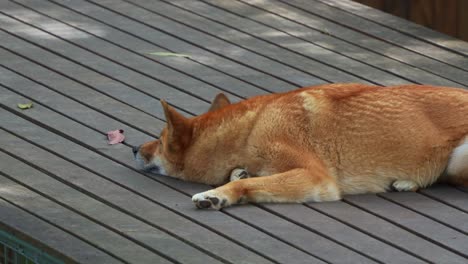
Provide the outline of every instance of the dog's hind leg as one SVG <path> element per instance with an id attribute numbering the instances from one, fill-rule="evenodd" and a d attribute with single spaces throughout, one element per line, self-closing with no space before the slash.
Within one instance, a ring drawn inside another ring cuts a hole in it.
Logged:
<path id="1" fill-rule="evenodd" d="M 447 175 L 445 179 L 448 183 L 456 185 L 460 185 L 468 187 L 468 135 L 463 142 L 457 147 L 453 151 L 449 160 L 447 168 Z"/>
<path id="2" fill-rule="evenodd" d="M 209 208 L 218 209 L 238 203 L 253 202 L 259 203 L 264 202 L 295 202 L 318 201 L 332 201 L 341 199 L 340 191 L 334 178 L 324 172 L 324 170 L 314 170 L 298 168 L 281 173 L 268 176 L 249 178 L 228 183 L 218 188 L 194 195 L 192 199 L 198 208 Z"/>

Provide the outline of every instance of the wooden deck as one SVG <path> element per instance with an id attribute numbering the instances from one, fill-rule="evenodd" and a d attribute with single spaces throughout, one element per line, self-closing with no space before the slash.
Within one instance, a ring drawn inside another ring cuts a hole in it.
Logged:
<path id="1" fill-rule="evenodd" d="M 468 44 L 349 1 L 327 0 L 164 0 L 158 1 L 136 0 L 2 0 L 0 7 L 0 227 L 68 262 L 93 263 L 424 263 L 468 263 L 468 189 L 438 186 L 415 193 L 392 193 L 346 197 L 343 201 L 331 203 L 249 205 L 232 207 L 221 211 L 196 210 L 189 197 L 209 187 L 142 173 L 134 168 L 131 148 L 157 136 L 164 125 L 164 116 L 158 100 L 162 98 L 189 116 L 203 113 L 216 93 L 225 92 L 234 101 L 260 94 L 285 91 L 298 87 L 331 82 L 358 82 L 382 85 L 421 83 L 468 88 Z M 107 130 L 124 129 L 126 137 L 125 144 L 108 145 L 105 136 Z M 148 53 L 162 51 L 188 54 L 190 58 L 153 56 Z M 21 110 L 15 105 L 31 101 L 35 104 L 31 110 Z"/>

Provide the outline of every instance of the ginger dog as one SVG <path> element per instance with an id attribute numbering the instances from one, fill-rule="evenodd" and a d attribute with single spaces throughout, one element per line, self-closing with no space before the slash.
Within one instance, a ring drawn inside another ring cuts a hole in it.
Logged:
<path id="1" fill-rule="evenodd" d="M 192 199 L 197 207 L 218 209 L 238 203 L 253 202 L 286 202 L 329 201 L 339 200 L 343 195 L 352 194 L 385 192 L 390 189 L 401 191 L 412 191 L 429 186 L 437 181 L 468 186 L 468 91 L 454 88 L 417 85 L 406 85 L 391 87 L 382 87 L 359 84 L 332 84 L 299 89 L 287 93 L 258 96 L 232 105 L 223 94 L 218 95 L 207 113 L 193 118 L 184 117 L 162 100 L 167 124 L 158 140 L 146 143 L 134 150 L 136 161 L 142 169 L 167 175 L 184 180 L 220 186 L 214 189 L 194 195 Z M 232 171 L 239 168 L 247 172 L 250 178 L 228 182 Z"/>

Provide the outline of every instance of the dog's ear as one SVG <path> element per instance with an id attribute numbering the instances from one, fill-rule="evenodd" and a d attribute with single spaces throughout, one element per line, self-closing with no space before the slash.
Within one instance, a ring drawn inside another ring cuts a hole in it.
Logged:
<path id="1" fill-rule="evenodd" d="M 208 112 L 214 111 L 216 110 L 224 107 L 231 104 L 230 100 L 229 100 L 225 94 L 221 93 L 219 93 L 214 99 L 212 103 L 210 108 L 209 108 Z"/>
<path id="2" fill-rule="evenodd" d="M 185 117 L 179 113 L 165 101 L 161 100 L 161 104 L 164 110 L 168 130 L 167 139 L 169 143 L 173 148 L 182 147 L 189 143 L 191 134 L 191 129 L 189 119 Z"/>

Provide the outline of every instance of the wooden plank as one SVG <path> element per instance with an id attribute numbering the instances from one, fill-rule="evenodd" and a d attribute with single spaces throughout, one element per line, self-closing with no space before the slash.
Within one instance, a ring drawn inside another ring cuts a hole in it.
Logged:
<path id="1" fill-rule="evenodd" d="M 449 49 L 465 56 L 468 55 L 468 43 L 464 41 L 451 37 L 409 21 L 391 15 L 356 3 L 350 0 L 341 1 L 333 0 L 322 1 L 322 2 L 339 8 L 345 11 L 362 17 L 362 18 L 370 20 L 377 23 L 382 26 L 389 27 L 393 30 L 395 30 L 410 36 L 410 37 L 419 39 L 441 47 Z M 458 11 L 462 12 L 458 14 L 466 14 L 466 9 L 463 10 L 463 4 L 458 7 Z M 462 0 L 458 3 L 465 3 L 467 2 Z"/>
<path id="2" fill-rule="evenodd" d="M 43 67 L 33 63 L 8 51 L 0 48 L 0 53 L 2 58 L 1 65 L 5 66 L 17 73 L 21 72 L 22 75 L 44 85 L 58 93 L 66 96 L 75 101 L 79 101 L 93 109 L 107 115 L 111 115 L 122 123 L 135 128 L 140 126 L 140 130 L 150 136 L 156 135 L 151 131 L 157 131 L 163 128 L 164 123 L 153 116 L 137 110 L 124 103 L 81 84 L 72 80 L 68 79 L 61 75 L 50 71 Z M 159 102 L 153 101 L 151 105 L 147 104 L 143 101 L 142 105 L 148 107 L 152 106 L 153 112 L 157 111 L 162 112 Z M 0 32 L 0 36 L 5 36 L 2 40 L 6 41 L 10 39 Z M 112 85 L 104 85 L 100 84 L 107 89 L 111 89 Z M 131 95 L 122 93 L 121 97 L 124 98 Z M 33 46 L 26 46 L 26 48 L 30 48 L 34 51 L 36 51 Z M 115 92 L 119 94 L 118 88 L 116 87 Z M 23 66 L 28 64 L 28 68 Z M 163 117 L 163 112 L 159 114 Z M 86 79 L 87 75 L 82 78 Z"/>
<path id="3" fill-rule="evenodd" d="M 178 213 L 201 225 L 206 228 L 224 236 L 248 249 L 273 261 L 280 262 L 296 262 L 301 263 L 305 261 L 312 263 L 322 263 L 318 259 L 297 249 L 221 212 L 209 212 L 196 209 L 190 199 L 191 194 L 207 189 L 206 186 L 192 184 L 171 179 L 167 177 L 160 178 L 156 181 L 130 168 L 133 164 L 130 148 L 113 148 L 112 159 L 120 159 L 120 162 L 125 161 L 125 166 L 98 154 L 38 127 L 22 119 L 7 117 L 6 113 L 0 112 L 0 118 L 3 125 L 9 129 L 31 140 L 73 162 L 58 161 L 44 151 L 33 154 L 36 149 L 29 146 L 21 149 L 16 149 L 19 143 L 11 140 L 3 141 L 4 137 L 0 139 L 4 148 L 12 148 L 17 155 L 27 157 L 28 161 L 41 167 L 57 175 L 61 175 L 60 171 L 70 174 L 71 169 L 78 170 L 74 175 L 86 175 L 84 168 L 104 177 L 146 199 Z M 89 143 L 85 146 L 90 148 L 94 145 L 91 141 L 103 141 L 99 137 L 83 136 L 85 128 L 81 128 L 51 113 L 41 118 L 37 115 L 37 111 L 41 107 L 35 107 L 36 111 L 24 111 L 28 115 L 33 115 L 34 119 L 43 121 L 58 128 L 62 126 L 70 128 L 77 127 L 72 134 L 82 141 Z M 156 213 L 155 211 L 145 210 L 143 206 L 134 207 L 132 202 L 120 193 L 116 198 L 122 199 L 122 207 L 128 210 L 136 210 L 135 214 L 143 214 Z M 158 180 L 167 184 L 172 182 L 173 186 L 184 187 L 183 194 L 158 182 Z M 81 178 L 74 177 L 76 184 L 80 183 Z M 91 189 L 94 185 L 90 184 L 86 189 Z M 217 244 L 224 249 L 223 244 Z M 15 111 L 17 109 L 13 108 L 9 110 Z"/>
<path id="4" fill-rule="evenodd" d="M 119 82 L 125 91 L 124 93 L 136 94 L 135 96 L 146 98 L 144 102 L 150 100 L 154 106 L 160 98 L 164 98 L 169 102 L 180 107 L 182 104 L 187 111 L 198 114 L 206 111 L 209 100 L 204 99 L 193 100 L 193 94 L 184 93 L 166 85 L 158 81 L 126 68 L 107 59 L 101 57 L 63 41 L 53 36 L 49 37 L 55 40 L 51 42 L 48 38 L 35 38 L 33 34 L 44 34 L 39 30 L 28 26 L 4 15 L 0 15 L 1 19 L 12 26 L 24 29 L 16 32 L 23 37 L 37 44 L 42 44 L 42 47 L 54 47 L 55 50 L 61 51 L 61 57 L 50 52 L 30 44 L 4 32 L 0 32 L 2 40 L 2 46 L 20 53 L 25 56 L 54 69 L 58 67 L 58 72 L 68 77 L 87 77 L 82 82 L 91 86 L 96 89 L 100 89 L 103 83 L 100 81 L 114 82 L 117 86 Z M 115 89 L 107 92 L 117 98 L 122 97 L 117 94 Z M 192 100 L 192 104 L 188 105 L 183 105 L 188 99 Z M 134 80 L 140 80 L 136 84 Z M 140 106 L 135 102 L 134 106 Z M 157 91 L 154 87 L 158 87 Z"/>
<path id="5" fill-rule="evenodd" d="M 319 74 L 320 70 L 316 74 L 310 69 L 303 69 L 290 64 L 286 65 L 282 63 L 284 60 L 278 61 L 278 54 L 273 54 L 269 47 L 272 46 L 267 43 L 260 48 L 248 45 L 240 46 L 236 44 L 237 40 L 224 38 L 220 39 L 218 35 L 210 34 L 194 29 L 192 25 L 188 25 L 175 22 L 168 17 L 167 18 L 142 8 L 137 7 L 126 2 L 116 1 L 90 1 L 94 3 L 101 4 L 101 6 L 110 10 L 120 12 L 125 15 L 140 22 L 177 36 L 187 42 L 194 43 L 205 48 L 214 53 L 222 55 L 236 61 L 241 61 L 269 74 L 273 75 L 296 86 L 306 86 L 326 82 L 323 76 Z M 281 49 L 273 47 L 275 52 L 285 53 Z M 217 24 L 212 26 L 219 30 L 220 28 Z M 227 33 L 223 30 L 222 35 Z M 281 57 L 285 59 L 286 55 Z"/>
<path id="6" fill-rule="evenodd" d="M 275 230 L 279 236 L 295 240 L 305 248 L 312 246 L 316 247 L 315 243 L 321 243 L 320 247 L 314 250 L 319 254 L 326 256 L 324 258 L 332 263 L 365 263 L 373 261 L 380 263 L 401 263 L 401 261 L 405 261 L 413 263 L 422 263 L 422 262 L 392 247 L 370 237 L 348 226 L 339 223 L 330 218 L 319 213 L 313 214 L 307 214 L 310 210 L 304 206 L 295 204 L 273 205 L 265 204 L 260 207 L 268 209 L 260 213 L 268 220 L 258 224 L 260 228 L 267 230 Z M 244 206 L 238 206 L 224 209 L 227 213 L 234 214 L 245 221 L 251 222 L 256 221 L 255 216 L 259 216 L 259 212 L 254 207 Z M 325 246 L 331 242 L 325 244 L 320 240 L 311 239 L 308 234 L 311 231 L 336 243 L 338 245 L 330 246 Z M 344 247 L 355 252 L 355 255 L 344 255 L 339 251 L 334 250 Z M 357 259 L 357 254 L 361 255 L 361 260 Z M 392 253 L 397 253 L 398 257 L 393 256 Z M 286 219 L 289 221 L 278 221 L 282 219 Z"/>
<path id="7" fill-rule="evenodd" d="M 215 6 L 198 1 L 177 0 L 168 2 L 162 5 L 158 5 L 158 9 L 165 13 L 167 12 L 172 13 L 178 17 L 186 17 L 186 14 L 190 13 L 227 27 L 232 31 L 239 32 L 257 40 L 263 40 L 287 51 L 301 55 L 302 59 L 297 59 L 296 65 L 306 69 L 310 67 L 303 62 L 313 61 L 317 62 L 362 79 L 371 83 L 377 83 L 383 85 L 391 85 L 407 83 L 408 81 L 371 66 L 326 49 L 312 42 L 308 42 L 251 20 L 233 14 Z M 231 6 L 237 2 L 224 3 Z M 318 74 L 322 75 L 321 73 L 314 70 Z M 179 7 L 174 9 L 172 6 Z M 230 32 L 231 36 L 234 33 Z"/>
<path id="8" fill-rule="evenodd" d="M 131 2 L 145 8 L 155 14 L 169 18 L 168 25 L 176 23 L 179 23 L 189 27 L 196 32 L 201 32 L 203 38 L 211 36 L 226 41 L 244 49 L 250 50 L 256 53 L 294 69 L 298 72 L 307 74 L 311 77 L 315 77 L 327 82 L 350 82 L 373 83 L 371 81 L 361 77 L 353 75 L 344 71 L 310 59 L 305 58 L 300 52 L 293 52 L 270 42 L 262 40 L 249 34 L 244 33 L 236 28 L 232 28 L 178 8 L 161 1 L 156 6 L 145 1 L 133 0 Z M 100 3 L 105 3 L 109 0 L 99 0 Z M 216 15 L 213 11 L 212 16 Z M 305 86 L 311 85 L 306 83 Z M 257 36 L 260 33 L 256 32 Z M 302 45 L 306 44 L 301 42 Z"/>
<path id="9" fill-rule="evenodd" d="M 284 91 L 298 86 L 281 80 L 274 76 L 267 73 L 260 69 L 258 70 L 250 65 L 242 61 L 231 60 L 222 53 L 212 52 L 194 42 L 187 42 L 182 40 L 176 35 L 167 34 L 165 31 L 159 31 L 156 27 L 140 23 L 120 14 L 117 8 L 115 12 L 87 2 L 79 0 L 71 2 L 65 1 L 51 1 L 58 5 L 68 8 L 81 15 L 91 18 L 117 30 L 136 37 L 153 45 L 178 53 L 186 53 L 191 55 L 194 62 L 198 63 L 219 71 L 224 75 L 231 76 L 271 91 Z M 158 58 L 159 61 L 163 61 L 172 65 L 178 68 L 183 68 L 186 64 L 177 63 L 173 58 Z M 132 9 L 128 9 L 128 12 L 139 13 L 139 10 Z M 208 76 L 208 78 L 219 79 L 219 75 L 215 76 Z M 197 72 L 199 68 L 198 66 L 190 69 Z M 228 80 L 225 76 L 222 80 Z"/>
<path id="10" fill-rule="evenodd" d="M 75 213 L 36 193 L 31 191 L 7 178 L 0 175 L 0 181 L 2 188 L 0 191 L 0 197 L 29 212 L 33 212 L 38 217 L 60 227 L 78 237 L 95 245 L 99 245 L 100 248 L 126 262 L 132 263 L 157 261 L 163 263 L 172 263 L 172 262 L 149 250 L 140 246 L 129 240 L 99 225 L 80 215 Z M 6 135 L 4 131 L 1 131 L 2 137 Z M 112 243 L 107 242 L 112 241 Z"/>
<path id="11" fill-rule="evenodd" d="M 397 203 L 399 205 L 412 210 L 421 214 L 428 218 L 429 218 L 458 231 L 468 236 L 468 214 L 449 206 L 431 199 L 426 196 L 413 192 L 405 192 L 401 193 L 385 193 L 378 196 L 383 197 L 390 201 Z M 450 192 L 457 191 L 455 188 L 449 188 Z M 466 204 L 468 201 L 468 194 L 465 200 Z"/>
<path id="12" fill-rule="evenodd" d="M 129 12 L 133 14 L 137 13 L 137 18 L 144 17 L 150 19 L 152 23 L 145 23 L 150 26 L 177 36 L 179 38 L 183 38 L 189 43 L 194 44 L 220 56 L 226 57 L 244 65 L 248 65 L 253 67 L 257 70 L 273 76 L 291 84 L 295 86 L 300 86 L 323 83 L 324 81 L 290 67 L 287 67 L 266 57 L 241 48 L 231 44 L 225 41 L 221 41 L 216 38 L 207 36 L 182 25 L 178 25 L 171 21 L 150 13 L 143 9 L 137 8 L 125 2 L 115 1 L 106 4 L 105 9 L 110 7 L 118 11 Z"/>
<path id="13" fill-rule="evenodd" d="M 22 7 L 12 2 L 4 2 L 0 6 L 5 14 L 11 16 L 24 23 L 16 23 L 11 20 L 7 21 L 13 26 L 23 27 L 29 32 L 26 34 L 22 34 L 18 31 L 17 34 L 32 42 L 57 52 L 66 58 L 77 61 L 84 65 L 88 65 L 95 70 L 109 75 L 119 80 L 127 82 L 129 85 L 133 85 L 129 80 L 141 79 L 140 85 L 153 82 L 153 91 L 155 86 L 182 92 L 179 94 L 192 95 L 193 97 L 204 98 L 209 97 L 223 91 L 207 83 L 155 62 L 130 51 L 119 47 L 94 36 L 75 29 L 67 25 L 26 9 L 19 9 Z M 43 22 L 39 23 L 29 23 L 24 19 L 30 16 L 36 16 Z M 31 37 L 31 30 L 35 34 L 52 34 L 46 39 L 39 39 L 35 37 Z M 226 94 L 235 100 L 240 98 L 230 94 Z M 46 26 L 51 24 L 55 25 L 54 27 Z M 81 37 L 67 37 L 71 35 Z M 70 43 L 76 44 L 80 49 Z M 180 97 L 183 95 L 175 95 L 174 96 Z M 178 87 L 185 87 L 185 90 Z M 28 28 L 27 24 L 32 26 Z"/>
<path id="14" fill-rule="evenodd" d="M 349 12 L 353 14 L 357 23 L 364 21 L 372 21 L 374 31 L 381 30 L 383 34 L 390 33 L 388 40 L 394 34 L 390 32 L 398 32 L 397 38 L 401 40 L 401 35 L 406 43 L 415 43 L 411 47 L 412 50 L 428 55 L 434 52 L 434 57 L 440 60 L 450 64 L 449 57 L 457 61 L 451 64 L 466 69 L 466 65 L 461 58 L 466 56 L 468 48 L 468 44 L 465 42 L 421 26 L 380 11 L 359 4 L 349 0 L 344 1 L 330 0 L 325 1 L 319 0 L 318 1 L 336 8 L 333 10 Z M 336 12 L 341 15 L 341 12 Z"/>
<path id="15" fill-rule="evenodd" d="M 3 171 L 20 184 L 61 205 L 123 236 L 153 251 L 159 252 L 172 260 L 184 263 L 189 261 L 192 263 L 223 263 L 211 256 L 207 255 L 207 251 L 203 252 L 193 247 L 193 243 L 187 244 L 179 237 L 174 237 L 174 233 L 159 229 L 144 222 L 125 212 L 116 209 L 114 204 L 106 205 L 107 201 L 99 201 L 78 190 L 84 188 L 84 182 L 79 186 L 68 186 L 45 174 L 40 172 L 5 154 L 0 153 L 1 162 L 7 168 Z M 100 193 L 109 192 L 113 192 L 113 195 L 118 195 L 120 191 L 109 183 L 103 184 L 98 179 L 93 182 Z M 169 218 L 162 218 L 157 222 L 162 222 Z M 139 201 L 133 198 L 131 201 L 136 203 Z M 177 221 L 177 216 L 173 215 L 174 221 Z M 41 207 L 40 200 L 36 206 Z M 42 206 L 47 208 L 47 203 Z M 81 226 L 86 229 L 86 224 Z"/>
<path id="16" fill-rule="evenodd" d="M 360 3 L 364 5 L 379 9 L 381 10 L 384 9 L 385 5 L 385 0 L 353 0 Z"/>
<path id="17" fill-rule="evenodd" d="M 30 80 L 22 77 L 11 71 L 5 68 L 0 67 L 0 75 L 5 77 L 0 80 L 0 85 L 4 96 L 11 95 L 11 101 L 2 101 L 12 108 L 17 102 L 24 101 L 33 101 L 52 110 L 56 108 L 56 112 L 81 123 L 91 129 L 95 127 L 99 127 L 99 124 L 105 124 L 108 130 L 115 129 L 123 129 L 126 137 L 125 143 L 133 146 L 155 139 L 146 134 L 131 127 L 125 125 L 109 116 L 103 114 L 90 108 L 76 101 L 70 99 Z M 94 147 L 104 152 L 108 149 L 112 148 L 105 139 L 105 133 L 102 133 L 100 144 L 94 145 Z M 163 124 L 160 125 L 154 133 L 158 133 L 163 129 Z M 23 98 L 13 94 L 11 91 L 12 90 L 21 95 Z M 86 90 L 83 90 L 83 96 L 87 95 Z M 5 90 L 5 87 L 9 87 L 10 91 Z"/>
<path id="18" fill-rule="evenodd" d="M 345 199 L 354 205 L 369 211 L 416 234 L 453 252 L 464 258 L 468 258 L 468 236 L 448 227 L 407 209 L 383 199 L 369 199 L 370 196 L 362 195 L 364 196 L 351 196 Z M 437 233 L 433 231 L 437 229 Z"/>
<path id="19" fill-rule="evenodd" d="M 416 256 L 425 261 L 439 263 L 466 263 L 466 258 L 455 253 L 439 245 L 433 243 L 433 241 L 423 238 L 408 230 L 402 229 L 400 225 L 396 225 L 394 222 L 390 222 L 375 215 L 375 211 L 371 210 L 372 214 L 368 211 L 364 211 L 356 207 L 344 202 L 334 202 L 332 203 L 307 203 L 310 207 L 328 215 L 343 223 L 350 225 L 361 231 L 373 237 L 381 240 L 402 250 L 411 255 Z M 357 195 L 348 197 L 346 201 L 350 200 L 355 201 L 356 199 L 367 200 L 369 204 L 382 205 L 376 197 L 372 195 Z M 393 214 L 397 217 L 405 217 L 409 222 L 418 218 L 411 218 L 403 214 L 401 209 L 396 210 L 390 210 L 386 212 Z M 429 232 L 436 234 L 436 229 Z M 376 212 L 381 209 L 375 208 Z"/>
<path id="20" fill-rule="evenodd" d="M 367 48 L 375 52 L 406 63 L 431 73 L 439 75 L 464 85 L 468 85 L 468 77 L 466 77 L 466 71 L 431 58 L 431 57 L 414 52 L 408 49 L 418 45 L 407 41 L 405 36 L 387 29 L 386 31 L 381 27 L 376 27 L 374 23 L 363 19 L 359 19 L 355 16 L 315 1 L 293 0 L 287 2 L 283 1 L 279 2 L 272 0 L 276 5 L 284 8 L 296 16 L 295 21 L 314 27 L 325 29 L 332 36 L 338 38 L 354 43 L 364 48 Z M 465 58 L 458 58 L 458 61 L 464 62 Z M 241 0 L 245 2 L 255 2 L 252 0 Z M 404 45 L 399 47 L 398 43 Z M 388 40 L 392 37 L 392 41 Z"/>
<path id="21" fill-rule="evenodd" d="M 239 78 L 235 78 L 220 71 L 212 67 L 208 67 L 203 64 L 196 61 L 197 57 L 202 54 L 190 54 L 191 58 L 165 57 L 159 57 L 148 54 L 155 51 L 164 51 L 169 52 L 173 46 L 165 47 L 155 45 L 150 42 L 134 36 L 136 32 L 132 30 L 131 34 L 122 31 L 64 7 L 47 1 L 25 1 L 21 0 L 16 2 L 20 5 L 54 19 L 49 22 L 57 25 L 54 27 L 38 25 L 37 26 L 58 36 L 64 35 L 62 32 L 56 32 L 55 28 L 72 27 L 82 33 L 87 37 L 86 43 L 93 44 L 90 35 L 103 41 L 114 44 L 132 53 L 145 58 L 151 62 L 155 62 L 178 72 L 182 73 L 171 77 L 175 77 L 184 78 L 189 80 L 193 78 L 200 80 L 228 93 L 241 97 L 258 95 L 269 91 L 257 85 L 251 84 Z M 85 8 L 90 3 L 79 1 L 74 1 L 70 4 Z M 154 69 L 151 74 L 157 73 L 157 77 L 166 78 L 164 74 Z M 105 36 L 101 36 L 93 29 L 98 27 L 100 31 L 106 32 Z M 146 30 L 144 35 L 148 35 L 148 30 Z M 145 70 L 144 66 L 136 69 L 142 68 Z M 192 86 L 197 86 L 194 82 Z M 227 82 L 231 86 L 226 86 Z M 100 9 L 96 5 L 95 8 Z"/>
<path id="22" fill-rule="evenodd" d="M 227 213 L 232 215 L 247 222 L 254 223 L 260 229 L 273 234 L 278 237 L 286 241 L 293 243 L 303 250 L 315 255 L 331 263 L 378 263 L 383 258 L 380 256 L 375 258 L 364 253 L 353 247 L 355 245 L 347 246 L 348 241 L 332 240 L 333 234 L 322 234 L 313 229 L 318 228 L 316 223 L 308 228 L 301 226 L 303 221 L 298 225 L 289 221 L 285 221 L 283 217 L 277 215 L 274 211 L 270 212 L 251 206 L 238 206 L 222 209 Z M 297 215 L 297 212 L 290 212 L 294 215 Z M 259 222 L 258 219 L 265 219 Z M 400 260 L 406 258 L 402 257 Z"/>
<path id="23" fill-rule="evenodd" d="M 333 210 L 335 203 L 318 203 L 317 205 L 323 206 L 326 215 L 301 205 L 293 204 L 265 204 L 264 207 L 308 229 L 316 229 L 316 231 L 329 237 L 329 238 L 343 243 L 374 259 L 378 260 L 383 263 L 425 263 L 424 259 L 414 255 L 414 253 L 388 239 L 391 229 L 387 228 L 388 224 L 384 221 L 378 224 L 365 219 L 366 213 L 358 210 L 353 212 L 345 209 L 339 212 L 346 216 L 343 218 L 352 222 L 338 221 L 333 214 L 330 214 L 329 210 Z M 419 246 L 427 244 L 433 248 L 433 245 L 421 239 L 416 239 L 411 241 Z M 368 230 L 375 228 L 383 229 L 386 235 L 382 236 L 378 236 L 373 232 Z M 372 225 L 362 229 L 356 227 L 352 220 L 355 220 L 366 226 Z M 399 228 L 394 228 L 396 233 L 401 232 Z M 435 247 L 436 251 L 439 248 Z"/>
<path id="24" fill-rule="evenodd" d="M 421 190 L 420 192 L 434 199 L 436 199 L 465 212 L 468 213 L 468 202 L 467 204 L 468 197 L 468 193 L 446 186 L 438 185 L 440 186 L 435 186 L 431 188 Z"/>
<path id="25" fill-rule="evenodd" d="M 52 256 L 56 257 L 69 263 L 88 263 L 92 262 L 105 264 L 124 263 L 78 238 L 48 223 L 0 198 L 0 229 L 5 230 L 20 239 L 47 253 Z"/>
<path id="26" fill-rule="evenodd" d="M 21 151 L 30 151 L 22 154 L 31 156 L 31 162 L 48 170 L 65 182 L 91 193 L 101 201 L 105 201 L 113 207 L 130 214 L 139 219 L 119 226 L 137 226 L 138 221 L 144 221 L 149 224 L 156 225 L 160 228 L 180 237 L 194 245 L 214 253 L 230 261 L 239 260 L 241 255 L 245 261 L 259 263 L 269 263 L 265 259 L 248 252 L 243 248 L 232 242 L 188 220 L 173 212 L 138 195 L 112 183 L 71 163 L 65 161 L 20 140 L 10 139 L 12 143 L 8 143 L 10 147 L 9 152 L 20 155 Z M 51 137 L 49 133 L 42 135 L 46 131 L 31 124 L 35 128 L 27 128 L 28 124 L 26 121 L 16 120 L 12 114 L 3 114 L 1 119 L 10 118 L 10 122 L 4 124 L 6 128 L 11 128 L 13 123 L 20 128 L 17 133 L 25 133 L 25 129 L 33 134 L 38 132 L 37 136 L 44 140 L 43 144 L 48 145 L 65 143 L 55 137 Z M 152 191 L 158 194 L 168 192 L 169 200 L 176 194 L 165 186 L 154 185 L 154 181 L 140 175 L 144 184 L 149 184 Z M 56 123 L 64 119 L 57 115 L 44 109 L 36 103 L 35 110 L 35 118 L 43 117 L 53 119 Z M 64 196 L 56 199 L 61 201 L 78 202 L 73 207 L 80 207 L 86 198 L 72 198 L 72 192 L 65 193 L 57 191 L 56 196 L 60 194 Z M 15 97 L 8 92 L 0 89 L 4 97 L 2 103 L 10 101 L 18 101 L 19 97 Z M 184 250 L 184 254 L 176 253 L 182 248 L 176 247 L 164 250 L 179 255 L 191 254 L 189 250 Z M 71 149 L 75 159 L 79 161 L 88 157 L 79 156 L 91 151 L 81 153 Z M 82 211 L 89 209 L 103 211 L 110 213 L 111 209 L 99 210 L 97 205 L 81 207 Z M 118 173 L 123 166 L 116 164 L 111 168 L 107 168 L 113 173 Z M 91 137 L 95 136 L 81 129 L 79 133 L 86 137 Z M 183 195 L 179 195 L 191 206 L 190 200 Z M 170 240 L 164 239 L 164 245 L 170 246 Z M 150 236 L 150 228 L 146 228 L 149 239 L 156 237 Z M 119 220 L 111 224 L 118 224 L 123 217 L 119 216 Z M 139 184 L 138 176 L 132 184 Z M 228 251 L 224 250 L 227 245 L 231 249 Z M 6 143 L 1 145 L 6 149 Z M 137 208 L 131 204 L 138 204 Z M 153 244 L 150 239 L 148 243 Z M 113 217 L 109 216 L 112 222 Z M 124 178 L 124 173 L 120 173 Z"/>
<path id="27" fill-rule="evenodd" d="M 459 84 L 422 70 L 361 47 L 355 44 L 327 34 L 319 27 L 314 28 L 303 26 L 303 20 L 298 18 L 295 14 L 279 6 L 273 2 L 269 1 L 260 2 L 256 1 L 251 1 L 247 3 L 236 1 L 206 0 L 211 4 L 242 16 L 242 18 L 256 21 L 289 35 L 293 36 L 303 41 L 313 43 L 326 49 L 350 58 L 395 75 L 381 74 L 377 73 L 370 78 L 381 84 L 395 84 L 401 82 L 412 82 L 457 87 Z M 395 80 L 395 76 L 400 77 Z"/>

